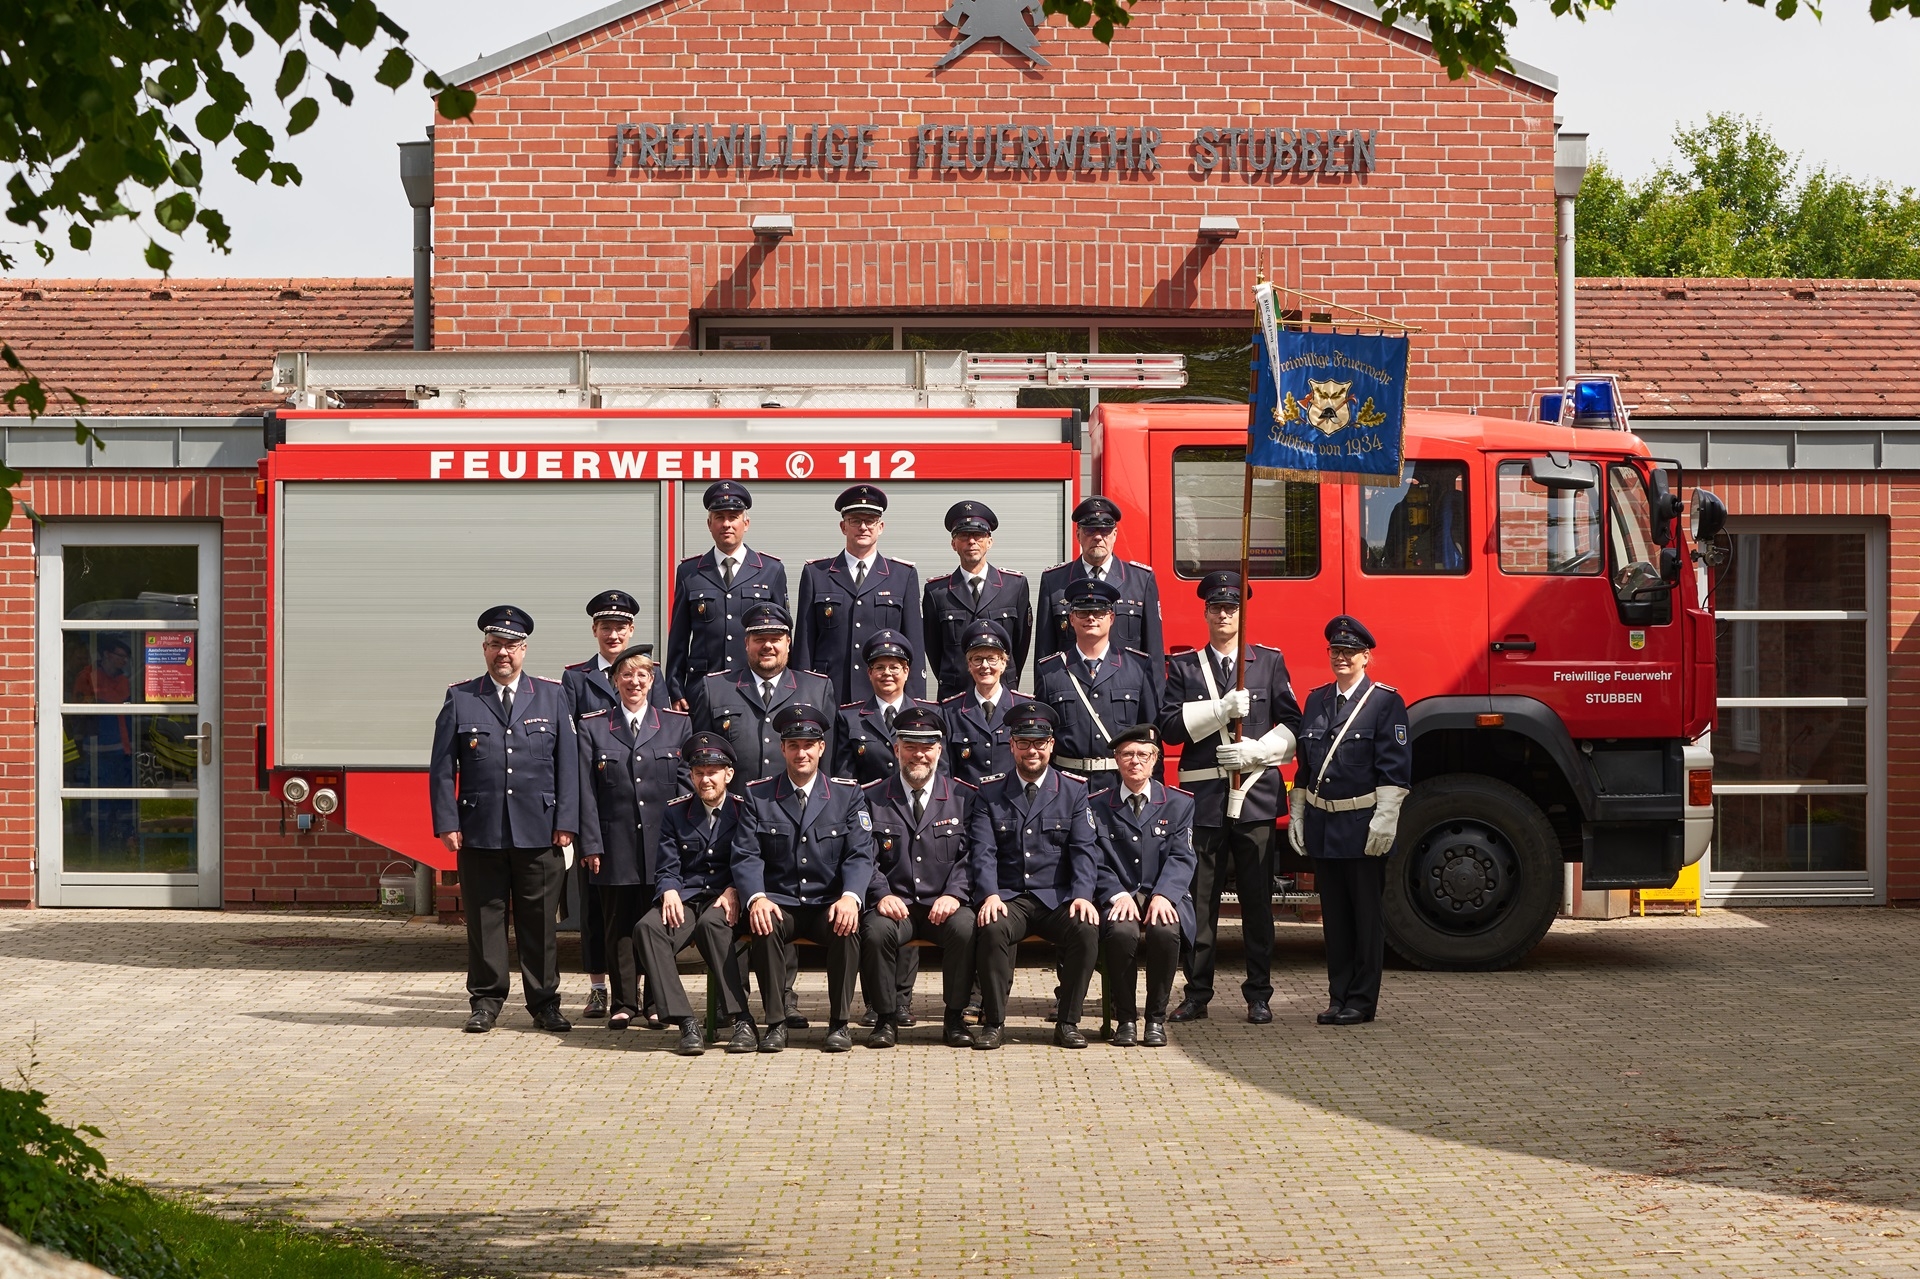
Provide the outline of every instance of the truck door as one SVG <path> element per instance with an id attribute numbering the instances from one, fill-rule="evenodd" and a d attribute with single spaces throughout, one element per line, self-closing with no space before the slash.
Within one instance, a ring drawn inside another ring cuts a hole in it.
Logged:
<path id="1" fill-rule="evenodd" d="M 1576 738 L 1672 736 L 1677 733 L 1682 697 L 1680 637 L 1673 623 L 1672 593 L 1658 575 L 1660 556 L 1651 541 L 1647 477 L 1628 459 L 1582 458 L 1561 454 L 1489 457 L 1488 488 L 1496 516 L 1494 571 L 1489 574 L 1490 693 L 1536 698 L 1557 712 Z"/>
<path id="2" fill-rule="evenodd" d="M 1485 524 L 1484 514 L 1475 510 L 1473 474 L 1479 458 L 1435 458 L 1407 460 L 1399 488 L 1361 485 L 1328 486 L 1330 499 L 1342 503 L 1342 521 L 1357 533 L 1345 558 L 1345 611 L 1362 621 L 1378 640 L 1377 676 L 1400 690 L 1409 702 L 1441 694 L 1473 695 L 1487 692 L 1487 652 L 1481 634 L 1485 589 L 1478 580 L 1488 572 L 1474 536 Z"/>

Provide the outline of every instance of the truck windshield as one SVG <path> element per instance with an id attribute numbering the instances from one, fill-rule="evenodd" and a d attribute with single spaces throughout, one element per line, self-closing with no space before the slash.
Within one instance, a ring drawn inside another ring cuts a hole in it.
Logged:
<path id="1" fill-rule="evenodd" d="M 1368 486 L 1361 490 L 1363 535 L 1362 568 L 1368 575 L 1461 574 L 1468 572 L 1469 508 L 1467 497 L 1467 469 L 1463 463 L 1450 461 L 1406 462 L 1399 488 Z"/>
<path id="2" fill-rule="evenodd" d="M 1239 569 L 1245 457 L 1245 448 L 1185 446 L 1174 450 L 1172 467 L 1174 556 L 1177 575 L 1194 580 L 1212 571 Z M 1255 579 L 1312 577 L 1319 572 L 1319 486 L 1312 483 L 1254 478 L 1250 572 Z"/>
<path id="3" fill-rule="evenodd" d="M 1499 518 L 1499 566 L 1503 573 L 1518 575 L 1600 575 L 1606 567 L 1601 535 L 1601 493 L 1597 463 L 1574 461 L 1568 474 L 1587 478 L 1587 488 L 1547 488 L 1532 479 L 1523 461 L 1504 461 L 1498 466 Z"/>
<path id="4" fill-rule="evenodd" d="M 1609 468 L 1609 485 L 1612 501 L 1611 535 L 1615 562 L 1620 568 L 1637 562 L 1656 563 L 1659 556 L 1652 538 L 1651 505 L 1645 480 L 1638 469 L 1630 465 L 1616 464 Z"/>

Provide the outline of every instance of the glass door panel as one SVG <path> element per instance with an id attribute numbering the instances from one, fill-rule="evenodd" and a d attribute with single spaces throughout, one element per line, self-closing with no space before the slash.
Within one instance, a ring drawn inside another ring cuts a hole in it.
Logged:
<path id="1" fill-rule="evenodd" d="M 45 905 L 210 906 L 219 905 L 218 685 L 218 613 L 219 533 L 208 526 L 157 523 L 149 525 L 50 524 L 42 534 L 41 652 L 60 654 L 41 669 L 41 901 Z"/>

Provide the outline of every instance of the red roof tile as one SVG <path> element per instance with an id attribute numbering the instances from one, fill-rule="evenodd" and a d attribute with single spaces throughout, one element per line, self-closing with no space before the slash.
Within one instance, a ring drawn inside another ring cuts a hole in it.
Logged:
<path id="1" fill-rule="evenodd" d="M 264 390 L 276 351 L 406 348 L 411 345 L 412 292 L 410 279 L 0 280 L 0 336 L 44 382 L 86 395 L 88 414 L 222 416 L 255 412 L 274 406 L 275 396 Z"/>
<path id="2" fill-rule="evenodd" d="M 1619 374 L 1637 416 L 1701 418 L 1920 418 L 1920 281 L 1588 278 L 1578 281 L 1576 328 L 1578 370 Z"/>

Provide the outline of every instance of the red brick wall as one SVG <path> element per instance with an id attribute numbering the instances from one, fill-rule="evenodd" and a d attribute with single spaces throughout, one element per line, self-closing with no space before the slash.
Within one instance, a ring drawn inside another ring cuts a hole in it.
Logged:
<path id="1" fill-rule="evenodd" d="M 1056 20 L 1040 36 L 1050 69 L 1029 69 L 991 40 L 935 73 L 954 36 L 933 0 L 895 9 L 854 0 L 792 5 L 765 0 L 674 0 L 476 82 L 481 104 L 472 122 L 437 125 L 434 324 L 438 346 L 687 346 L 695 337 L 689 316 L 816 312 L 830 308 L 1246 317 L 1256 265 L 1309 292 L 1421 326 L 1409 388 L 1416 404 L 1514 410 L 1553 369 L 1552 95 L 1507 77 L 1451 82 L 1420 43 L 1319 0 L 1185 0 L 1155 5 L 1108 50 Z M 875 124 L 879 169 L 842 177 L 613 172 L 613 128 L 623 121 L 788 124 Z M 919 125 L 989 126 L 1009 122 L 1062 129 L 1104 123 L 1162 129 L 1160 174 L 947 174 L 910 166 Z M 1199 129 L 1225 126 L 1377 129 L 1372 175 L 1275 179 L 1189 169 L 1189 146 Z M 753 241 L 751 214 L 792 213 L 797 234 L 770 247 Z M 1196 236 L 1202 213 L 1238 217 L 1241 240 L 1213 249 Z"/>
<path id="2" fill-rule="evenodd" d="M 1716 492 L 1734 515 L 1817 515 L 1886 517 L 1888 530 L 1889 580 L 1886 584 L 1888 625 L 1887 676 L 1888 792 L 1885 798 L 1887 815 L 1887 890 L 1890 901 L 1920 901 L 1920 650 L 1907 640 L 1920 616 L 1920 474 L 1752 473 L 1698 472 L 1693 481 Z"/>
<path id="3" fill-rule="evenodd" d="M 279 834 L 280 804 L 255 788 L 254 731 L 265 715 L 265 520 L 256 511 L 252 472 L 31 472 L 15 494 L 46 518 L 177 518 L 222 525 L 222 685 L 221 774 L 224 793 L 223 899 L 230 908 L 272 903 L 372 902 L 384 851 L 336 828 L 326 833 Z M 34 665 L 15 659 L 0 684 L 0 905 L 27 905 L 33 900 L 35 846 Z M 0 587 L 6 602 L 0 637 L 15 656 L 35 652 L 34 529 L 18 516 L 0 536 Z"/>

